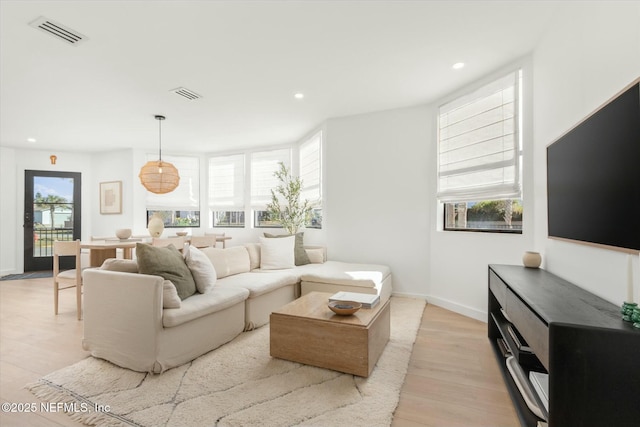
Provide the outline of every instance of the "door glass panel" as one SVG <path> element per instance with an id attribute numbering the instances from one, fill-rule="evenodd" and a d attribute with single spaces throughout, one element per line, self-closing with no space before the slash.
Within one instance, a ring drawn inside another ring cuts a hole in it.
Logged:
<path id="1" fill-rule="evenodd" d="M 73 239 L 74 202 L 73 198 L 74 190 L 74 178 L 38 176 L 34 176 L 33 187 L 33 224 L 34 234 L 33 257 L 52 257 L 52 247 L 54 239 L 68 241 Z"/>

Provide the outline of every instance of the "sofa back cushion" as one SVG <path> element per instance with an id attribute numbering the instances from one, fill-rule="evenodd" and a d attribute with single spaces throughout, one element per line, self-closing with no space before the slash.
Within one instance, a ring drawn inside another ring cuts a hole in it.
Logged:
<path id="1" fill-rule="evenodd" d="M 183 300 L 196 293 L 196 286 L 192 275 L 186 264 L 182 254 L 171 244 L 165 247 L 160 247 L 152 246 L 148 244 L 139 243 L 135 246 L 139 272 L 145 274 L 161 276 L 166 280 L 170 280 L 175 286 L 180 299 Z"/>
<path id="2" fill-rule="evenodd" d="M 250 259 L 248 251 L 245 246 L 235 246 L 227 248 L 214 248 L 212 247 L 200 249 L 209 259 L 213 265 L 218 279 L 228 276 L 241 273 L 248 272 L 251 270 L 250 265 Z"/>

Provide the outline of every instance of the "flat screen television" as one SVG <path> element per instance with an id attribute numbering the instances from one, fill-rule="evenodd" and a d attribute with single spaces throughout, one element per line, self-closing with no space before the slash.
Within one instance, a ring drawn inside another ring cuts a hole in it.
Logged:
<path id="1" fill-rule="evenodd" d="M 568 239 L 632 253 L 640 252 L 640 78 L 561 137 L 547 147 L 548 236 L 552 238 Z"/>

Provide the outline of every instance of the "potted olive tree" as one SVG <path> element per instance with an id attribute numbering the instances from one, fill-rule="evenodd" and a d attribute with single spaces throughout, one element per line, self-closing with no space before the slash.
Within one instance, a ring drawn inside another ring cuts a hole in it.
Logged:
<path id="1" fill-rule="evenodd" d="M 267 204 L 267 211 L 271 219 L 278 222 L 291 234 L 296 234 L 300 228 L 304 226 L 309 220 L 311 216 L 312 206 L 308 200 L 301 200 L 302 180 L 298 177 L 293 177 L 287 167 L 281 162 L 279 162 L 279 168 L 273 175 L 279 179 L 279 184 L 275 189 L 271 189 L 271 202 Z"/>

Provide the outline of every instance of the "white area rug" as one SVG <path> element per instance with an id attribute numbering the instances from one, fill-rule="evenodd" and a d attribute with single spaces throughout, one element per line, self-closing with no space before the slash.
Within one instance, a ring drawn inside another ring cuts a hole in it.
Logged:
<path id="1" fill-rule="evenodd" d="M 87 425 L 104 426 L 320 426 L 389 426 L 397 404 L 425 304 L 424 300 L 394 297 L 391 301 L 391 338 L 369 379 L 269 357 L 269 325 L 243 333 L 231 342 L 187 364 L 157 375 L 134 372 L 92 357 L 50 374 L 26 387 L 43 401 L 64 405 L 71 417 Z"/>

